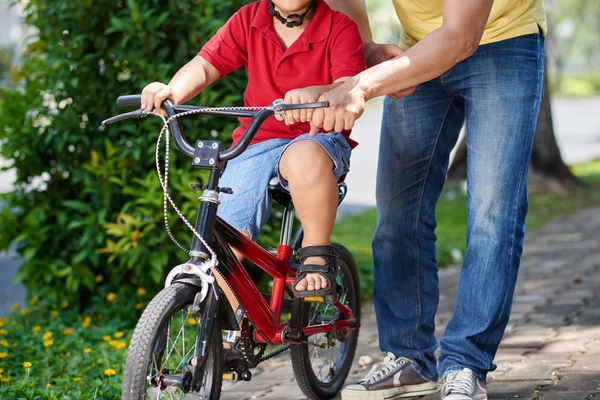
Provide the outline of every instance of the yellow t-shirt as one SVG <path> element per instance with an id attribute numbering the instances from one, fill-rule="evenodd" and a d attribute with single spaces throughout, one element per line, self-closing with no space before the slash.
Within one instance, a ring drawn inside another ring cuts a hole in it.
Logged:
<path id="1" fill-rule="evenodd" d="M 547 23 L 544 9 L 543 0 L 495 0 L 480 44 L 486 44 L 528 34 L 537 33 L 540 27 L 545 34 L 547 30 Z M 442 26 L 443 0 L 393 0 L 396 11 L 402 25 L 402 30 L 400 47 L 406 49 L 412 46 L 427 35 Z"/>

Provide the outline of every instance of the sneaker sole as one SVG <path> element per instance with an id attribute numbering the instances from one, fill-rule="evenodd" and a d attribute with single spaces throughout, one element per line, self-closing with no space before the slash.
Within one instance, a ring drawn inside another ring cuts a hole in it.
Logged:
<path id="1" fill-rule="evenodd" d="M 370 391 L 366 390 L 352 390 L 344 389 L 342 392 L 342 400 L 390 400 L 411 397 L 418 397 L 436 393 L 441 390 L 441 386 L 434 382 L 428 382 L 422 384 L 403 387 L 399 387 L 387 389 Z"/>

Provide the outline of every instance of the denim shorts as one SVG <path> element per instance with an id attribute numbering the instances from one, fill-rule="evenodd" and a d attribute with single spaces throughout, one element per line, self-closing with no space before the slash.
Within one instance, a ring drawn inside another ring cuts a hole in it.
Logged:
<path id="1" fill-rule="evenodd" d="M 290 144 L 302 140 L 312 140 L 320 144 L 333 161 L 334 166 L 332 171 L 337 181 L 348 172 L 351 149 L 347 141 L 341 133 L 319 133 L 313 137 L 306 134 L 299 136 L 292 140 L 288 139 L 272 139 L 249 146 L 246 151 L 236 158 L 228 162 L 219 184 L 220 187 L 228 187 L 233 190 L 233 194 L 220 194 L 221 203 L 216 214 L 237 230 L 244 230 L 249 232 L 253 241 L 257 238 L 259 231 L 269 218 L 271 210 L 271 200 L 268 188 L 271 178 L 278 177 L 283 187 L 288 191 L 285 182 L 279 174 L 279 161 L 281 156 Z"/>

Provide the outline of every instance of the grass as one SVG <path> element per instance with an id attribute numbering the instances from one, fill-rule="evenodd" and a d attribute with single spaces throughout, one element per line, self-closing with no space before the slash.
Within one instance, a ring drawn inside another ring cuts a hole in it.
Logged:
<path id="1" fill-rule="evenodd" d="M 530 195 L 529 202 L 529 210 L 526 221 L 527 231 L 530 232 L 542 226 L 552 218 L 556 216 L 593 206 L 600 206 L 600 159 L 574 166 L 572 170 L 576 175 L 589 184 L 589 187 L 574 189 L 567 195 L 545 194 Z M 467 221 L 466 206 L 466 196 L 462 190 L 452 189 L 446 189 L 442 194 L 436 210 L 436 215 L 438 226 L 436 230 L 437 238 L 437 251 L 438 263 L 441 267 L 459 263 L 466 250 L 466 225 Z M 346 216 L 336 223 L 332 240 L 345 245 L 354 255 L 360 272 L 364 297 L 371 297 L 373 285 L 373 265 L 371 245 L 371 240 L 375 229 L 377 216 L 374 208 L 359 214 Z"/>

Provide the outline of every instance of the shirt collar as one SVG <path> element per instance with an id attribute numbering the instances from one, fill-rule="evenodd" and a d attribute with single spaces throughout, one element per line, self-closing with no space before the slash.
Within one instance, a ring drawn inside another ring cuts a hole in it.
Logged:
<path id="1" fill-rule="evenodd" d="M 331 28 L 333 13 L 330 7 L 326 4 L 324 0 L 315 0 L 315 13 L 312 20 L 305 29 L 304 34 L 308 40 L 309 43 L 316 43 L 324 40 L 329 36 Z M 251 25 L 251 27 L 259 29 L 264 35 L 270 30 L 274 30 L 273 25 L 273 18 L 270 14 L 268 8 L 268 0 L 260 0 L 261 3 Z"/>

